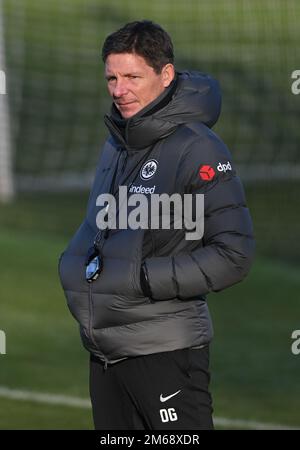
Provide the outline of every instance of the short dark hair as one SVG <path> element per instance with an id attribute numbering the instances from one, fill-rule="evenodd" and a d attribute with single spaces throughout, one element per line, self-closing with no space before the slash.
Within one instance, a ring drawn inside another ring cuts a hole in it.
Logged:
<path id="1" fill-rule="evenodd" d="M 126 53 L 135 53 L 145 59 L 149 66 L 151 66 L 158 75 L 166 64 L 174 62 L 174 56 L 172 40 L 166 31 L 159 25 L 149 20 L 143 20 L 129 23 L 107 37 L 103 45 L 102 52 L 102 57 L 104 64 L 109 54 Z"/>

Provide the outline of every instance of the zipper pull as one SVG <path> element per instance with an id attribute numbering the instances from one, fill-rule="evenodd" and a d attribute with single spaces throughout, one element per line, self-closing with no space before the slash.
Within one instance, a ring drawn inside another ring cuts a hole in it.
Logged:
<path id="1" fill-rule="evenodd" d="M 104 367 L 104 371 L 106 371 L 108 366 L 108 364 L 107 360 L 105 360 Z"/>

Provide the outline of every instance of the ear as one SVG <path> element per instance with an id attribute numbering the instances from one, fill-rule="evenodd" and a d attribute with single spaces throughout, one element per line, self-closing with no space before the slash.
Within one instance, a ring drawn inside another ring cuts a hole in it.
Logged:
<path id="1" fill-rule="evenodd" d="M 166 88 L 170 85 L 173 80 L 175 76 L 175 69 L 173 64 L 169 63 L 162 68 L 162 73 L 161 71 L 163 86 Z"/>

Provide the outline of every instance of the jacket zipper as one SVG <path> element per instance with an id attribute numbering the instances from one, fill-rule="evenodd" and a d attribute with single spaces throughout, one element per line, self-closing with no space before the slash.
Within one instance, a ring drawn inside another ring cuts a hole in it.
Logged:
<path id="1" fill-rule="evenodd" d="M 125 157 L 123 161 L 123 163 L 120 173 L 121 176 L 123 174 L 127 163 L 128 157 L 128 152 L 125 148 L 121 150 L 126 152 Z"/>
<path id="2" fill-rule="evenodd" d="M 106 115 L 105 117 L 104 115 L 104 121 L 108 128 L 110 129 L 112 128 L 117 136 L 123 147 L 127 150 L 128 150 L 128 147 L 125 140 L 124 139 L 122 135 L 118 129 L 115 125 L 113 121 Z"/>
<path id="3" fill-rule="evenodd" d="M 156 256 L 156 252 L 154 240 L 153 233 L 152 229 L 149 226 L 151 241 L 152 249 L 152 253 L 151 257 L 152 257 Z"/>
<path id="4" fill-rule="evenodd" d="M 89 283 L 89 331 L 89 335 L 92 342 L 95 346 L 98 349 L 95 341 L 94 341 L 92 329 L 93 317 L 93 313 L 92 296 L 92 283 Z"/>
<path id="5" fill-rule="evenodd" d="M 89 335 L 92 342 L 99 352 L 100 353 L 103 355 L 104 359 L 104 364 L 103 368 L 105 372 L 106 371 L 108 366 L 108 360 L 103 353 L 99 350 L 95 340 L 94 340 L 92 328 L 93 318 L 93 313 L 92 294 L 92 283 L 89 283 Z"/>

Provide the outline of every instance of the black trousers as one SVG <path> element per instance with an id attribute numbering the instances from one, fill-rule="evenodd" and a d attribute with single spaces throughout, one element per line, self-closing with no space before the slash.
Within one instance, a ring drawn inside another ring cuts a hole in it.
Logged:
<path id="1" fill-rule="evenodd" d="M 108 366 L 106 371 L 103 363 L 92 354 L 90 358 L 90 391 L 95 429 L 104 430 L 195 430 L 213 429 L 211 396 L 208 389 L 210 379 L 209 368 L 209 347 L 195 349 L 185 349 L 130 358 Z"/>

